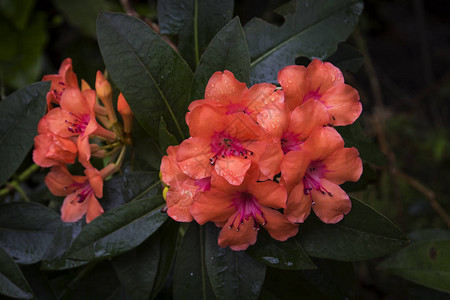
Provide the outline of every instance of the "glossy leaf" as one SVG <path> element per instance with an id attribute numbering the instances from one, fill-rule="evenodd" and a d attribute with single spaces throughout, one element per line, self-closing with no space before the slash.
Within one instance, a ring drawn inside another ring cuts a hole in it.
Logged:
<path id="1" fill-rule="evenodd" d="M 133 126 L 132 138 L 133 142 L 131 167 L 135 171 L 159 171 L 161 162 L 161 158 L 165 153 L 161 149 L 156 139 L 148 134 L 139 124 L 135 119 Z"/>
<path id="2" fill-rule="evenodd" d="M 256 244 L 248 248 L 247 252 L 256 260 L 260 262 L 276 268 L 293 270 L 308 269 L 315 269 L 316 266 L 296 239 L 291 238 L 286 241 L 282 242 L 275 240 L 264 230 L 260 230 L 258 233 L 258 238 Z"/>
<path id="3" fill-rule="evenodd" d="M 218 236 L 221 229 L 216 227 L 213 223 L 209 223 L 204 226 L 206 230 L 205 247 L 205 257 L 206 267 L 211 284 L 217 299 L 258 299 L 265 277 L 266 266 L 253 260 L 245 251 L 234 251 L 229 248 L 221 248 L 218 244 Z"/>
<path id="4" fill-rule="evenodd" d="M 293 65 L 297 56 L 313 57 L 324 59 L 331 55 L 336 50 L 338 43 L 345 40 L 352 31 L 357 22 L 363 6 L 359 0 L 340 0 L 336 1 L 320 0 L 297 0 L 295 13 L 284 15 L 285 21 L 280 27 L 270 24 L 258 18 L 251 20 L 244 28 L 249 48 L 251 59 L 251 84 L 259 82 L 276 82 L 277 74 L 280 69 L 288 65 Z M 287 13 L 283 9 L 281 13 Z"/>
<path id="5" fill-rule="evenodd" d="M 142 198 L 160 194 L 159 172 L 131 172 L 131 173 L 115 175 L 114 177 L 104 183 L 104 194 L 100 202 L 105 211 L 111 210 L 128 202 Z"/>
<path id="6" fill-rule="evenodd" d="M 51 241 L 54 233 L 61 223 L 59 215 L 44 206 L 34 202 L 14 202 L 0 205 L 0 246 L 13 258 L 15 262 L 22 264 L 31 264 L 42 260 Z"/>
<path id="7" fill-rule="evenodd" d="M 397 250 L 407 245 L 409 241 L 395 225 L 385 217 L 367 205 L 353 198 L 352 201 L 352 210 L 343 220 L 336 224 L 325 224 L 314 216 L 310 216 L 304 224 L 300 224 L 299 230 L 299 234 L 295 237 L 310 256 L 316 257 L 333 259 L 343 261 L 355 261 L 368 259 L 388 254 Z"/>
<path id="8" fill-rule="evenodd" d="M 93 220 L 92 222 L 85 226 L 73 243 L 69 253 L 69 258 L 81 260 L 86 260 L 106 258 L 118 255 L 132 249 L 140 244 L 157 230 L 167 218 L 166 214 L 161 212 L 163 199 L 159 196 L 152 197 L 134 201 L 107 212 Z"/>
<path id="9" fill-rule="evenodd" d="M 179 223 L 168 218 L 168 221 L 164 223 L 159 232 L 160 238 L 160 257 L 158 265 L 158 268 L 150 299 L 154 299 L 163 287 L 170 272 L 174 261 L 178 244 L 179 230 Z"/>
<path id="10" fill-rule="evenodd" d="M 431 230 L 427 230 L 425 235 L 418 233 L 412 236 L 419 237 L 419 240 L 413 241 L 411 245 L 394 254 L 382 262 L 378 267 L 380 269 L 427 287 L 450 293 L 450 255 L 450 231 L 445 234 L 441 232 L 434 232 Z"/>
<path id="11" fill-rule="evenodd" d="M 166 123 L 165 123 L 163 118 L 161 117 L 159 125 L 159 144 L 162 150 L 165 151 L 169 146 L 173 146 L 179 144 L 175 137 L 170 133 L 167 129 Z"/>
<path id="12" fill-rule="evenodd" d="M 14 298 L 27 299 L 33 299 L 33 293 L 31 289 L 23 275 L 20 269 L 9 255 L 0 247 L 0 294 L 10 297 Z"/>
<path id="13" fill-rule="evenodd" d="M 167 0 L 163 1 L 158 1 L 158 17 L 161 34 L 178 35 L 178 47 L 181 53 L 194 71 L 202 54 L 214 36 L 231 20 L 233 13 L 234 1 L 228 0 Z"/>
<path id="14" fill-rule="evenodd" d="M 157 233 L 152 236 L 137 247 L 131 251 L 116 257 L 113 260 L 113 266 L 121 283 L 124 287 L 128 296 L 132 299 L 148 299 L 150 295 L 156 277 L 160 255 L 160 235 Z"/>
<path id="15" fill-rule="evenodd" d="M 213 292 L 206 268 L 205 261 L 205 228 L 199 226 L 196 222 L 191 222 L 185 234 L 177 255 L 174 273 L 173 286 L 173 297 L 175 300 L 182 299 L 204 299 L 202 300 L 216 299 Z"/>
<path id="16" fill-rule="evenodd" d="M 244 33 L 238 17 L 236 17 L 225 26 L 213 39 L 205 51 L 195 72 L 193 82 L 193 87 L 191 93 L 191 100 L 204 99 L 205 89 L 209 79 L 215 72 L 227 70 L 232 72 L 237 79 L 242 82 L 249 82 L 250 59 Z"/>
<path id="17" fill-rule="evenodd" d="M 76 238 L 81 231 L 82 227 L 82 220 L 72 223 L 62 223 L 56 231 L 46 253 L 41 265 L 41 270 L 61 270 L 78 267 L 87 263 L 87 261 L 69 259 L 67 256 L 67 252 L 75 238 Z"/>
<path id="18" fill-rule="evenodd" d="M 113 81 L 124 95 L 136 118 L 144 129 L 154 137 L 158 139 L 158 125 L 162 116 L 167 123 L 169 131 L 173 133 L 179 138 L 184 139 L 187 134 L 187 126 L 184 121 L 184 116 L 187 110 L 191 82 L 193 74 L 186 62 L 158 35 L 141 20 L 123 14 L 103 12 L 99 14 L 97 22 L 97 32 L 99 45 L 104 61 Z"/>
<path id="19" fill-rule="evenodd" d="M 28 86 L 15 92 L 2 101 L 0 103 L 0 185 L 7 181 L 20 165 L 32 146 L 34 137 L 37 135 L 37 125 L 39 121 L 45 113 L 46 105 L 45 96 L 50 87 L 50 82 L 39 82 Z"/>

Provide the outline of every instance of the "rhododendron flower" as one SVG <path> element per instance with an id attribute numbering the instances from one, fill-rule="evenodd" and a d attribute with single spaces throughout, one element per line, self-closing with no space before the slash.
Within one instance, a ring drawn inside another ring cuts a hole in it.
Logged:
<path id="1" fill-rule="evenodd" d="M 201 106 L 196 109 L 196 111 L 190 114 L 190 126 L 191 137 L 181 143 L 180 147 L 177 152 L 177 163 L 181 170 L 187 175 L 196 179 L 200 179 L 210 177 L 213 171 L 227 180 L 230 184 L 237 185 L 241 184 L 247 171 L 250 167 L 252 161 L 256 161 L 265 148 L 264 131 L 252 120 L 250 116 L 244 113 L 237 113 L 230 115 L 223 115 L 217 112 L 213 107 L 207 106 Z"/>
<path id="2" fill-rule="evenodd" d="M 218 226 L 223 227 L 219 235 L 218 242 L 221 247 L 229 247 L 234 250 L 244 250 L 255 243 L 257 238 L 257 233 L 261 226 L 266 229 L 273 238 L 277 240 L 283 241 L 297 234 L 298 230 L 298 226 L 288 221 L 285 216 L 276 210 L 285 208 L 286 198 L 286 191 L 284 187 L 274 181 L 256 182 L 259 176 L 257 168 L 252 168 L 247 174 L 241 185 L 231 185 L 221 177 L 214 174 L 212 178 L 212 182 L 211 189 L 200 194 L 199 198 L 191 204 L 191 213 L 197 222 L 201 225 L 209 221 L 215 222 Z"/>
<path id="3" fill-rule="evenodd" d="M 362 110 L 358 92 L 350 86 L 344 83 L 344 79 L 340 70 L 328 62 L 323 62 L 315 58 L 307 68 L 295 65 L 288 66 L 279 71 L 278 80 L 281 86 L 285 96 L 285 101 L 291 110 L 300 105 L 310 100 L 316 100 L 324 104 L 328 111 L 329 115 L 329 124 L 339 126 L 352 124 L 359 116 Z"/>
<path id="4" fill-rule="evenodd" d="M 51 86 L 50 90 L 47 94 L 47 105 L 48 109 L 52 109 L 52 103 L 59 104 L 62 94 L 66 88 L 74 88 L 78 87 L 78 82 L 76 74 L 73 71 L 72 65 L 72 61 L 69 57 L 62 62 L 58 74 L 47 75 L 43 76 L 42 81 L 51 81 Z"/>
<path id="5" fill-rule="evenodd" d="M 362 163 L 356 148 L 344 148 L 344 142 L 339 134 L 332 127 L 320 127 L 316 129 L 302 146 L 300 151 L 292 151 L 286 154 L 281 165 L 282 178 L 289 192 L 285 214 L 291 222 L 303 222 L 309 216 L 311 207 L 317 216 L 325 223 L 335 223 L 340 221 L 351 209 L 351 202 L 348 195 L 338 186 L 346 181 L 357 181 L 362 174 Z"/>
<path id="6" fill-rule="evenodd" d="M 117 108 L 118 111 L 121 115 L 124 123 L 124 133 L 129 134 L 132 132 L 134 114 L 128 104 L 122 93 L 120 93 L 118 97 Z"/>
<path id="7" fill-rule="evenodd" d="M 67 88 L 63 94 L 60 103 L 60 108 L 55 108 L 48 112 L 44 117 L 47 121 L 49 130 L 60 137 L 67 138 L 77 136 L 77 146 L 79 154 L 79 161 L 88 168 L 89 164 L 90 152 L 89 139 L 89 135 L 96 135 L 112 141 L 117 137 L 115 133 L 105 129 L 96 122 L 94 109 L 95 101 L 95 92 L 92 90 L 86 90 L 82 92 L 76 88 Z"/>
<path id="8" fill-rule="evenodd" d="M 180 146 L 170 146 L 167 150 L 167 156 L 162 157 L 161 168 L 161 178 L 164 183 L 170 187 L 167 192 L 165 199 L 167 204 L 167 214 L 173 219 L 180 222 L 189 222 L 193 220 L 193 218 L 190 212 L 190 207 L 193 201 L 198 198 L 201 192 L 209 190 L 210 186 L 210 176 L 202 179 L 195 179 L 186 175 L 178 168 L 176 160 L 176 153 Z"/>
<path id="9" fill-rule="evenodd" d="M 61 219 L 65 222 L 76 222 L 85 215 L 87 224 L 104 212 L 96 197 L 101 198 L 103 195 L 103 180 L 115 172 L 116 168 L 114 164 L 110 164 L 100 171 L 94 168 L 89 168 L 84 170 L 85 176 L 72 176 L 65 166 L 54 166 L 45 178 L 45 182 L 50 191 L 57 196 L 66 196 L 61 209 Z"/>

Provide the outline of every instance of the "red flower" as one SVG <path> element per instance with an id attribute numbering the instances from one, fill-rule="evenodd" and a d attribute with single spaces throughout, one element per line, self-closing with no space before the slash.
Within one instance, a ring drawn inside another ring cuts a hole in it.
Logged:
<path id="1" fill-rule="evenodd" d="M 344 148 L 344 142 L 339 134 L 332 127 L 319 127 L 314 130 L 310 137 L 302 146 L 301 150 L 287 153 L 281 164 L 282 179 L 286 186 L 289 193 L 285 214 L 291 222 L 303 222 L 308 216 L 312 207 L 317 216 L 325 223 L 335 223 L 340 221 L 351 209 L 351 202 L 347 194 L 338 186 L 346 181 L 357 181 L 362 174 L 362 163 L 356 148 Z"/>
<path id="2" fill-rule="evenodd" d="M 350 86 L 344 83 L 344 79 L 341 71 L 330 63 L 314 59 L 307 68 L 294 65 L 286 67 L 279 71 L 278 79 L 285 95 L 285 101 L 292 111 L 296 107 L 310 100 L 317 100 L 324 104 L 328 111 L 329 115 L 329 124 L 339 126 L 352 124 L 359 116 L 362 110 L 358 92 Z"/>
<path id="3" fill-rule="evenodd" d="M 78 87 L 78 83 L 76 75 L 73 71 L 72 66 L 72 61 L 69 57 L 62 62 L 58 74 L 47 75 L 43 76 L 42 81 L 51 81 L 51 86 L 50 90 L 47 94 L 47 106 L 49 110 L 52 109 L 52 103 L 59 104 L 61 97 L 63 93 L 66 88 L 74 88 Z"/>
<path id="4" fill-rule="evenodd" d="M 255 243 L 257 238 L 257 233 L 261 226 L 266 229 L 273 238 L 278 240 L 283 241 L 297 234 L 298 230 L 298 226 L 288 221 L 277 209 L 285 208 L 286 198 L 286 191 L 284 187 L 274 181 L 257 182 L 259 174 L 256 168 L 252 168 L 247 174 L 241 185 L 231 185 L 225 180 L 219 176 L 213 174 L 211 190 L 201 193 L 198 199 L 194 201 L 191 207 L 191 213 L 197 222 L 201 225 L 209 221 L 215 222 L 218 226 L 223 227 L 219 235 L 218 244 L 222 247 L 229 247 L 234 250 L 244 250 Z"/>
<path id="5" fill-rule="evenodd" d="M 61 219 L 65 222 L 75 222 L 82 218 L 86 213 L 86 222 L 88 223 L 104 212 L 96 197 L 101 198 L 103 195 L 103 180 L 115 172 L 116 168 L 114 164 L 110 164 L 101 170 L 100 172 L 94 168 L 87 168 L 84 172 L 86 176 L 75 176 L 71 175 L 65 166 L 54 166 L 45 178 L 45 182 L 50 191 L 57 196 L 66 196 L 61 209 Z"/>

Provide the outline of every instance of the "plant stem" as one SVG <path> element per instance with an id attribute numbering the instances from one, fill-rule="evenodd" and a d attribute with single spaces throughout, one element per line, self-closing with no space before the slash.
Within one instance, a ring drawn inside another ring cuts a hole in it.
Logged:
<path id="1" fill-rule="evenodd" d="M 0 197 L 5 195 L 7 194 L 14 189 L 18 191 L 25 200 L 26 201 L 30 201 L 24 190 L 19 186 L 20 182 L 27 180 L 30 176 L 40 168 L 37 164 L 33 164 L 32 165 L 19 175 L 18 175 L 16 180 L 11 181 L 5 184 L 5 187 L 0 190 Z"/>

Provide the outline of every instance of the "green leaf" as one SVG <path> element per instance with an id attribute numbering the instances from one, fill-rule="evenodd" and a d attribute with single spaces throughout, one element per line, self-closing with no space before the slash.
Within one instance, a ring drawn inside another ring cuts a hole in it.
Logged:
<path id="1" fill-rule="evenodd" d="M 61 270 L 73 268 L 83 265 L 87 263 L 87 261 L 75 260 L 70 259 L 67 257 L 68 251 L 72 243 L 81 231 L 82 227 L 82 220 L 72 223 L 62 223 L 56 231 L 51 242 L 50 243 L 46 253 L 44 259 L 41 264 L 41 270 Z"/>
<path id="2" fill-rule="evenodd" d="M 31 264 L 42 260 L 51 241 L 54 233 L 61 223 L 59 215 L 42 205 L 32 202 L 15 202 L 0 205 L 0 245 L 17 263 L 24 264 Z"/>
<path id="3" fill-rule="evenodd" d="M 37 134 L 37 125 L 39 121 L 45 113 L 46 105 L 45 96 L 50 86 L 50 82 L 41 82 L 30 85 L 11 94 L 4 100 L 0 102 L 0 186 L 7 181 L 20 165 L 23 160 L 29 151 L 33 144 L 33 139 Z"/>
<path id="4" fill-rule="evenodd" d="M 427 287 L 450 293 L 450 255 L 450 232 L 444 235 L 442 232 L 434 232 L 428 229 L 426 234 L 420 233 L 413 234 L 421 239 L 413 241 L 411 245 L 394 254 L 382 262 L 378 267 L 380 269 Z"/>
<path id="5" fill-rule="evenodd" d="M 154 32 L 141 20 L 123 14 L 103 12 L 99 14 L 97 22 L 97 32 L 100 49 L 106 66 L 114 82 L 125 97 L 141 126 L 154 137 L 158 139 L 158 125 L 162 116 L 167 123 L 169 131 L 175 134 L 179 138 L 184 139 L 188 131 L 184 120 L 188 105 L 190 88 L 193 74 L 186 62 L 158 35 Z"/>
<path id="6" fill-rule="evenodd" d="M 160 194 L 161 190 L 160 189 L 159 172 L 132 172 L 130 173 L 117 175 L 104 183 L 104 188 L 103 197 L 100 202 L 105 211 L 111 210 L 128 202 L 142 198 Z"/>
<path id="7" fill-rule="evenodd" d="M 264 230 L 260 230 L 258 233 L 257 241 L 255 245 L 249 247 L 247 251 L 254 259 L 260 262 L 276 268 L 293 270 L 308 269 L 315 269 L 316 266 L 296 239 L 291 238 L 286 241 L 282 242 L 275 240 Z"/>
<path id="8" fill-rule="evenodd" d="M 3 15 L 5 17 L 10 21 L 14 23 L 15 27 L 19 29 L 24 29 L 26 24 L 35 4 L 35 0 L 2 0 L 0 3 L 0 11 Z"/>
<path id="9" fill-rule="evenodd" d="M 8 297 L 24 299 L 33 299 L 33 293 L 31 289 L 23 275 L 20 269 L 9 255 L 0 247 L 0 294 L 8 296 Z"/>
<path id="10" fill-rule="evenodd" d="M 314 216 L 310 216 L 304 224 L 300 224 L 299 230 L 299 234 L 295 237 L 310 256 L 316 257 L 333 259 L 343 261 L 353 261 L 370 259 L 391 253 L 405 246 L 409 243 L 408 239 L 404 236 L 400 229 L 385 217 L 370 207 L 356 199 L 352 198 L 352 210 L 343 220 L 336 224 L 325 224 Z"/>
<path id="11" fill-rule="evenodd" d="M 259 82 L 275 82 L 279 70 L 288 65 L 293 65 L 297 56 L 313 57 L 324 59 L 331 55 L 336 50 L 338 43 L 347 39 L 357 22 L 363 6 L 359 0 L 338 0 L 334 1 L 324 0 L 296 0 L 296 13 L 284 15 L 285 23 L 279 27 L 256 18 L 247 23 L 244 28 L 251 57 L 251 67 L 250 80 L 252 84 Z"/>
<path id="12" fill-rule="evenodd" d="M 216 227 L 213 223 L 209 223 L 204 226 L 206 230 L 205 247 L 205 257 L 206 266 L 211 284 L 217 299 L 258 299 L 265 277 L 266 266 L 253 260 L 245 251 L 234 251 L 229 248 L 221 248 L 218 244 L 218 236 L 221 229 Z"/>
<path id="13" fill-rule="evenodd" d="M 249 82 L 250 63 L 250 59 L 244 33 L 238 17 L 236 17 L 225 26 L 214 38 L 211 42 L 201 58 L 200 63 L 195 72 L 193 82 L 193 87 L 191 91 L 191 100 L 204 99 L 205 89 L 209 79 L 215 72 L 227 70 L 232 72 L 239 81 L 244 82 Z"/>
<path id="14" fill-rule="evenodd" d="M 168 219 L 159 231 L 160 235 L 160 257 L 158 265 L 158 269 L 150 299 L 154 299 L 164 285 L 169 274 L 172 268 L 172 265 L 174 261 L 178 243 L 179 229 L 179 223 L 172 220 L 173 219 Z"/>
<path id="15" fill-rule="evenodd" d="M 217 32 L 231 20 L 233 13 L 234 5 L 234 1 L 228 0 L 167 0 L 163 1 L 158 1 L 158 18 L 161 34 L 178 35 L 178 47 L 180 52 L 194 71 L 198 63 L 201 55 Z"/>
<path id="16" fill-rule="evenodd" d="M 381 151 L 377 144 L 366 136 L 363 129 L 358 121 L 350 126 L 342 126 L 336 127 L 337 131 L 341 134 L 345 142 L 345 147 L 356 147 L 360 153 L 361 159 L 367 162 L 380 166 L 386 165 L 387 161 L 385 155 Z"/>
<path id="17" fill-rule="evenodd" d="M 131 251 L 116 257 L 113 260 L 113 266 L 121 283 L 124 287 L 128 296 L 132 299 L 148 299 L 150 295 L 156 277 L 160 255 L 160 236 L 157 232 L 140 245 Z"/>
<path id="18" fill-rule="evenodd" d="M 145 171 L 154 170 L 159 172 L 161 161 L 161 157 L 165 154 L 160 148 L 156 139 L 149 135 L 139 124 L 135 119 L 133 126 L 132 138 L 133 142 L 132 157 L 131 166 L 134 171 Z"/>
<path id="19" fill-rule="evenodd" d="M 106 11 L 111 10 L 111 6 L 109 5 L 108 1 L 102 0 L 79 0 L 75 1 L 57 0 L 52 0 L 57 9 L 62 12 L 67 19 L 69 23 L 80 29 L 85 34 L 91 37 L 95 38 L 96 34 L 96 23 L 97 15 L 102 11 Z"/>
<path id="20" fill-rule="evenodd" d="M 340 44 L 337 51 L 331 56 L 327 60 L 342 70 L 346 70 L 355 73 L 360 69 L 364 62 L 364 57 L 362 53 L 358 50 L 350 45 L 344 44 Z"/>
<path id="21" fill-rule="evenodd" d="M 162 150 L 166 151 L 166 150 L 169 146 L 173 146 L 179 144 L 175 137 L 170 133 L 167 129 L 166 123 L 165 123 L 163 118 L 161 116 L 159 127 L 159 144 Z"/>
<path id="22" fill-rule="evenodd" d="M 167 218 L 167 215 L 160 211 L 163 206 L 163 201 L 161 196 L 154 196 L 152 197 L 134 201 L 107 212 L 93 220 L 92 222 L 85 226 L 73 243 L 69 253 L 69 258 L 80 260 L 86 260 L 99 259 L 111 257 L 118 255 L 132 249 L 140 244 L 157 230 Z"/>
<path id="23" fill-rule="evenodd" d="M 208 276 L 205 264 L 205 228 L 199 226 L 196 222 L 191 222 L 185 234 L 176 258 L 173 283 L 173 297 L 175 300 L 182 299 L 202 299 L 204 300 L 215 299 Z"/>

